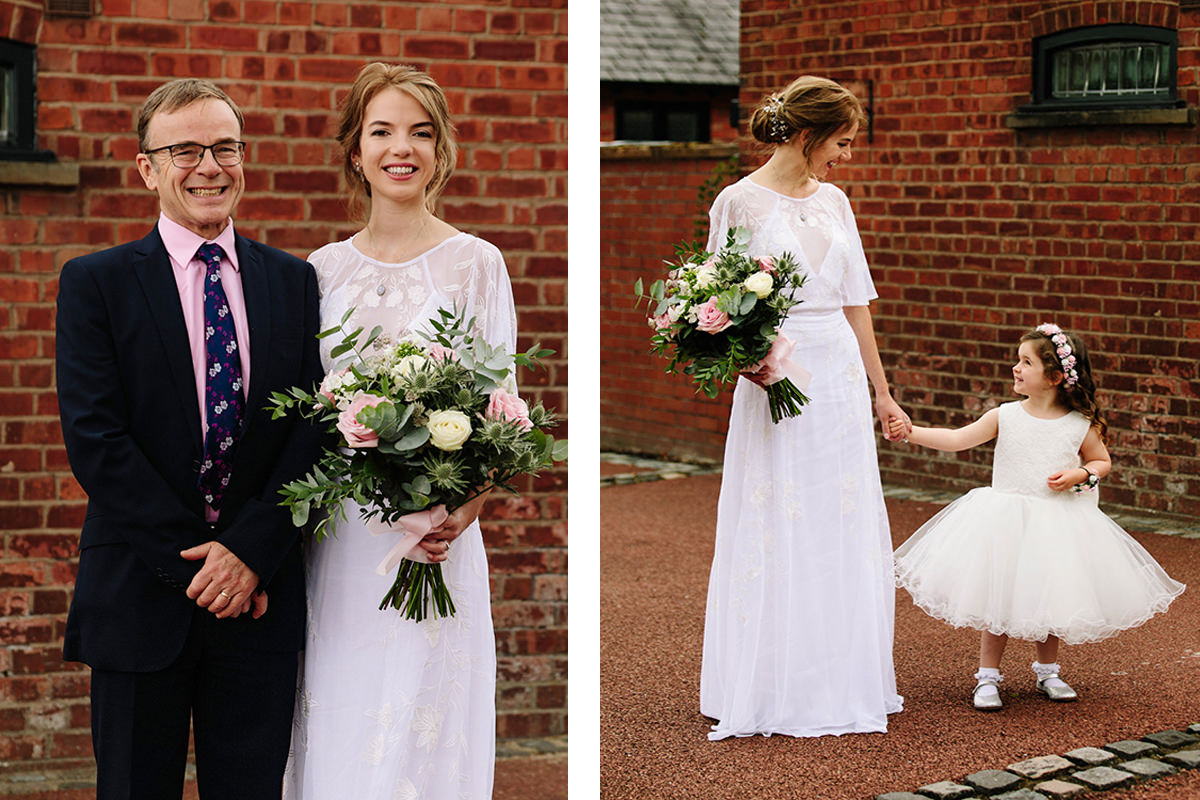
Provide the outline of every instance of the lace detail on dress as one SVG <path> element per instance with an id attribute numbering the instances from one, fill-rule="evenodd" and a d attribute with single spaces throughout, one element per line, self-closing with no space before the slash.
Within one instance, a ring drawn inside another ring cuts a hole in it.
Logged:
<path id="1" fill-rule="evenodd" d="M 367 331 L 380 324 L 384 335 L 396 338 L 436 315 L 439 307 L 457 305 L 476 317 L 476 328 L 489 342 L 515 348 L 516 319 L 507 272 L 500 252 L 492 244 L 460 232 L 408 262 L 393 264 L 376 261 L 359 252 L 350 239 L 326 245 L 309 256 L 318 274 L 321 296 L 321 320 L 327 328 L 337 323 L 348 308 L 356 309 L 345 325 L 349 331 L 360 325 Z M 327 370 L 333 366 L 329 351 L 341 341 L 336 335 L 321 340 L 322 361 Z M 339 363 L 351 361 L 353 354 L 347 354 Z"/>
<path id="2" fill-rule="evenodd" d="M 1054 419 L 1043 419 L 1031 416 L 1019 401 L 1002 404 L 999 413 L 999 433 L 994 453 L 992 487 L 998 490 L 1049 498 L 1058 497 L 1095 499 L 1097 493 L 1054 492 L 1046 483 L 1047 477 L 1059 471 L 1080 466 L 1080 447 L 1090 427 L 1088 420 L 1076 411 Z"/>
<path id="3" fill-rule="evenodd" d="M 724 246 L 727 231 L 734 226 L 754 231 L 747 251 L 753 256 L 775 255 L 787 251 L 796 257 L 808 281 L 797 295 L 803 302 L 792 309 L 791 314 L 839 309 L 846 305 L 864 305 L 876 296 L 849 201 L 843 192 L 832 184 L 822 184 L 813 195 L 803 198 L 788 197 L 759 185 L 747 177 L 723 190 L 716 200 L 710 213 L 710 235 L 707 248 L 712 252 Z"/>

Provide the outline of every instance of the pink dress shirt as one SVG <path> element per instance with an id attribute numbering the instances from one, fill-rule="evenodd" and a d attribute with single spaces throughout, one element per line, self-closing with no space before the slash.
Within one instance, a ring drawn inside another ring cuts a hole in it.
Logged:
<path id="1" fill-rule="evenodd" d="M 201 245 L 209 241 L 160 214 L 158 229 L 169 256 L 180 299 L 192 357 L 198 403 L 203 435 L 207 432 L 205 393 L 206 377 L 206 349 L 204 335 L 204 281 L 206 270 L 205 264 L 196 257 L 196 252 Z M 243 393 L 247 395 L 250 382 L 250 357 L 249 330 L 244 296 L 235 244 L 234 228 L 231 219 L 222 232 L 212 241 L 221 246 L 225 254 L 221 266 L 221 279 L 235 327 L 242 374 Z M 210 523 L 217 518 L 217 513 L 206 507 L 206 517 Z"/>

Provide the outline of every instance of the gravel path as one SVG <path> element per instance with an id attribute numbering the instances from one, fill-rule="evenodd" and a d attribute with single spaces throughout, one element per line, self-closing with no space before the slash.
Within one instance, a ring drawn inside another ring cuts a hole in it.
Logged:
<path id="1" fill-rule="evenodd" d="M 704 609 L 720 475 L 602 487 L 601 491 L 601 795 L 604 800 L 778 798 L 849 800 L 951 780 L 985 769 L 1002 769 L 1015 762 L 1188 726 L 1200 719 L 1200 635 L 1200 540 L 1154 534 L 1134 534 L 1174 578 L 1191 585 L 1165 616 L 1100 644 L 1062 648 L 1063 675 L 1082 695 L 1074 704 L 1050 704 L 1032 690 L 1033 645 L 1013 641 L 1005 657 L 1005 709 L 997 714 L 976 713 L 967 703 L 977 659 L 978 633 L 953 629 L 919 611 L 902 590 L 897 595 L 895 663 L 906 710 L 890 718 L 890 733 L 802 739 L 780 736 L 706 740 L 709 723 L 697 710 Z M 1105 791 L 1105 800 L 1200 797 L 1200 779 L 1185 772 L 1129 790 Z M 941 506 L 919 501 L 888 499 L 894 541 L 897 545 Z"/>

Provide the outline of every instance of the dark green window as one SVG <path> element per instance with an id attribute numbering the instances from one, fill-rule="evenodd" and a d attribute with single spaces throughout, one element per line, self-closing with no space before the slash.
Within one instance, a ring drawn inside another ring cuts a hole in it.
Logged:
<path id="1" fill-rule="evenodd" d="M 1028 110 L 1103 109 L 1151 107 L 1175 107 L 1180 105 L 1177 92 L 1177 31 L 1149 26 L 1105 25 L 1074 29 L 1034 39 L 1034 105 Z"/>
<path id="2" fill-rule="evenodd" d="M 36 120 L 35 85 L 36 50 L 33 46 L 0 38 L 0 159 L 25 159 L 38 156 L 34 153 Z"/>
<path id="3" fill-rule="evenodd" d="M 703 103 L 676 103 L 628 101 L 616 104 L 615 135 L 617 140 L 634 141 L 705 142 L 710 139 L 709 106 Z"/>

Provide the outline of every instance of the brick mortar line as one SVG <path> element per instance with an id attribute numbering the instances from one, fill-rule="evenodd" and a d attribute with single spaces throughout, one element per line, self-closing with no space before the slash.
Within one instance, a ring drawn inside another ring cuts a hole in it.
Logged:
<path id="1" fill-rule="evenodd" d="M 1200 767 L 1200 722 L 1187 726 L 1186 731 L 1168 730 L 1148 734 L 1137 740 L 1124 740 L 1099 747 L 1080 747 L 1061 756 L 1041 756 L 1010 764 L 1006 769 L 984 769 L 966 776 L 961 783 L 945 780 L 919 787 L 916 792 L 898 791 L 875 795 L 874 800 L 1025 800 L 1055 800 L 1085 795 L 1089 797 L 1108 791 L 1127 788 L 1176 774 L 1181 770 Z M 1149 770 L 1146 763 L 1127 771 L 1121 768 L 1134 762 L 1151 762 L 1161 765 L 1161 769 Z M 1073 778 L 1080 783 L 1071 783 L 1067 778 Z"/>
<path id="2" fill-rule="evenodd" d="M 601 451 L 600 461 L 611 464 L 621 464 L 637 467 L 642 470 L 612 474 L 599 478 L 601 487 L 722 473 L 721 464 L 701 465 L 666 461 Z M 1200 539 L 1200 524 L 1188 524 L 1181 520 L 1166 518 L 1146 517 L 1116 512 L 1106 514 L 1126 530 Z M 886 484 L 882 489 L 885 497 L 939 504 L 946 504 L 962 496 L 965 492 L 938 490 L 926 490 Z"/>

